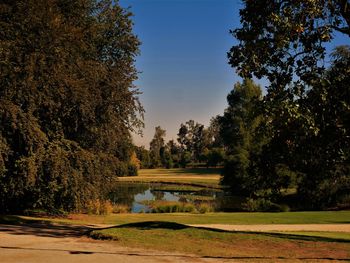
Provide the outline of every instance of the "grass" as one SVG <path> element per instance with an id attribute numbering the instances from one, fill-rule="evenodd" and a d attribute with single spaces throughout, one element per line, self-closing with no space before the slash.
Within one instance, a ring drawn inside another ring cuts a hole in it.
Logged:
<path id="1" fill-rule="evenodd" d="M 317 238 L 319 237 L 327 239 L 330 241 L 339 242 L 350 242 L 350 233 L 344 232 L 324 232 L 306 231 L 302 231 L 298 232 L 280 232 L 281 234 L 296 235 L 303 237 L 311 237 L 315 238 L 316 236 Z"/>
<path id="2" fill-rule="evenodd" d="M 219 184 L 220 180 L 220 169 L 216 168 L 188 168 L 184 169 L 180 168 L 174 169 L 143 169 L 139 170 L 139 175 L 135 177 L 121 177 L 118 179 L 122 182 L 128 182 L 167 183 L 179 183 L 185 185 L 199 186 L 203 187 L 218 188 L 222 188 Z"/>
<path id="3" fill-rule="evenodd" d="M 257 262 L 275 262 L 279 260 L 304 261 L 308 260 L 319 261 L 329 260 L 350 261 L 350 234 L 334 232 L 284 232 L 276 233 L 231 232 L 212 229 L 196 228 L 184 225 L 184 223 L 191 224 L 202 224 L 211 223 L 234 224 L 303 223 L 350 223 L 350 211 L 330 212 L 300 212 L 278 213 L 224 213 L 190 214 L 179 213 L 171 214 L 124 214 L 104 216 L 90 215 L 71 215 L 71 218 L 39 218 L 8 215 L 0 216 L 0 223 L 15 224 L 44 222 L 49 223 L 56 223 L 79 224 L 97 223 L 122 224 L 114 227 L 91 231 L 90 236 L 97 239 L 104 239 L 113 240 L 119 244 L 124 246 L 194 254 L 200 256 L 227 259 L 245 260 Z"/>
<path id="4" fill-rule="evenodd" d="M 113 224 L 123 224 L 147 221 L 159 221 L 174 222 L 184 224 L 325 224 L 350 223 L 350 211 L 319 211 L 315 212 L 292 212 L 270 213 L 251 213 L 247 212 L 243 213 L 216 213 L 196 214 L 186 213 L 152 214 L 124 214 L 101 216 L 77 215 L 71 215 L 71 218 L 80 221 L 90 223 Z"/>
<path id="5" fill-rule="evenodd" d="M 70 215 L 66 218 L 39 218 L 23 216 L 14 216 L 6 215 L 0 216 L 0 223 L 10 223 L 25 222 L 26 220 L 35 221 L 43 220 L 63 223 L 86 224 L 94 223 L 97 224 L 111 224 L 115 225 L 149 221 L 157 221 L 174 222 L 182 224 L 338 224 L 350 224 L 350 211 L 319 211 L 315 212 L 292 212 L 270 213 L 251 213 L 247 212 L 243 213 L 210 213 L 202 214 L 180 213 L 173 213 L 151 214 L 146 213 L 134 214 L 121 214 L 99 215 L 75 214 Z"/>
<path id="6" fill-rule="evenodd" d="M 178 192 L 198 192 L 208 190 L 208 188 L 207 187 L 191 186 L 193 185 L 172 184 L 168 185 L 160 184 L 162 185 L 158 185 L 152 186 L 152 190 L 155 191 L 159 191 Z M 222 191 L 218 189 L 210 189 L 211 191 L 220 192 Z"/>
<path id="7" fill-rule="evenodd" d="M 305 236 L 290 234 L 268 233 L 230 232 L 211 229 L 205 229 L 190 227 L 178 223 L 166 222 L 152 221 L 147 222 L 128 224 L 106 229 L 92 231 L 90 234 L 92 238 L 101 239 L 108 239 L 113 240 L 121 245 L 175 252 L 188 253 L 208 257 L 243 260 L 247 259 L 262 260 L 269 260 L 273 262 L 278 259 L 303 260 L 311 259 L 316 260 L 349 260 L 350 240 L 332 240 L 332 238 L 326 237 L 309 236 L 309 240 Z"/>

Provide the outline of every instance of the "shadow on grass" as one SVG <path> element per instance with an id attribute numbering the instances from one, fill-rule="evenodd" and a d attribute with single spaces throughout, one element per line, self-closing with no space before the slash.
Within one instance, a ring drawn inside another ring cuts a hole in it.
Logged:
<path id="1" fill-rule="evenodd" d="M 146 222 L 131 223 L 113 227 L 104 228 L 102 229 L 119 228 L 132 228 L 140 230 L 150 230 L 157 229 L 174 230 L 193 229 L 197 229 L 214 232 L 251 235 L 263 236 L 268 237 L 279 238 L 289 240 L 307 241 L 318 242 L 331 242 L 350 243 L 350 239 L 337 238 L 327 237 L 323 237 L 308 235 L 301 235 L 282 233 L 262 232 L 240 231 L 230 231 L 213 228 L 201 227 L 194 227 L 181 224 L 173 222 L 159 221 L 144 221 Z"/>

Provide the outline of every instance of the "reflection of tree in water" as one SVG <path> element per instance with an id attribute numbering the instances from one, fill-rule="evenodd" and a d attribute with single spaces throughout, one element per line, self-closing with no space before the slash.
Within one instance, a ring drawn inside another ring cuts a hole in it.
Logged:
<path id="1" fill-rule="evenodd" d="M 147 184 L 126 183 L 125 183 L 118 183 L 114 190 L 114 191 L 109 194 L 109 198 L 113 204 L 121 204 L 126 205 L 130 207 L 132 207 L 134 200 L 135 195 L 139 194 L 143 194 L 146 190 L 148 190 L 150 186 Z"/>
<path id="2" fill-rule="evenodd" d="M 155 198 L 155 200 L 163 200 L 165 193 L 162 191 L 155 190 L 151 190 L 151 192 Z"/>

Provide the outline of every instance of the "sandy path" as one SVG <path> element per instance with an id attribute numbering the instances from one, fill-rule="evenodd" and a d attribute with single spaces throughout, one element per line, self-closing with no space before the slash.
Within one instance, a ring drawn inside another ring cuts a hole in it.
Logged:
<path id="1" fill-rule="evenodd" d="M 238 225 L 216 224 L 204 224 L 200 225 L 198 224 L 194 224 L 189 226 L 198 227 L 212 228 L 230 231 L 245 231 L 262 232 L 277 231 L 281 232 L 296 231 L 313 231 L 320 232 L 318 231 L 325 232 L 323 231 L 332 232 L 345 232 L 350 233 L 350 224 L 276 224 L 254 225 Z"/>

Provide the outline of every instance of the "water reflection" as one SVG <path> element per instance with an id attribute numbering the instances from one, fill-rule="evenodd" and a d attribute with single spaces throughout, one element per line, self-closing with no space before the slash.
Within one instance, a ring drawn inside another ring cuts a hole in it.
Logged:
<path id="1" fill-rule="evenodd" d="M 212 204 L 216 211 L 241 211 L 241 198 L 233 196 L 229 193 L 216 189 L 205 188 L 191 189 L 190 190 L 179 187 L 179 188 L 184 190 L 176 190 L 177 187 L 173 185 L 161 184 L 129 183 L 120 182 L 113 193 L 110 194 L 110 199 L 112 203 L 125 205 L 129 207 L 130 212 L 134 213 L 145 212 L 151 212 L 151 209 L 142 202 L 147 201 L 155 201 L 159 200 L 168 201 L 174 201 L 187 202 L 195 204 L 202 202 L 206 202 Z M 175 190 L 168 190 L 173 189 Z"/>

